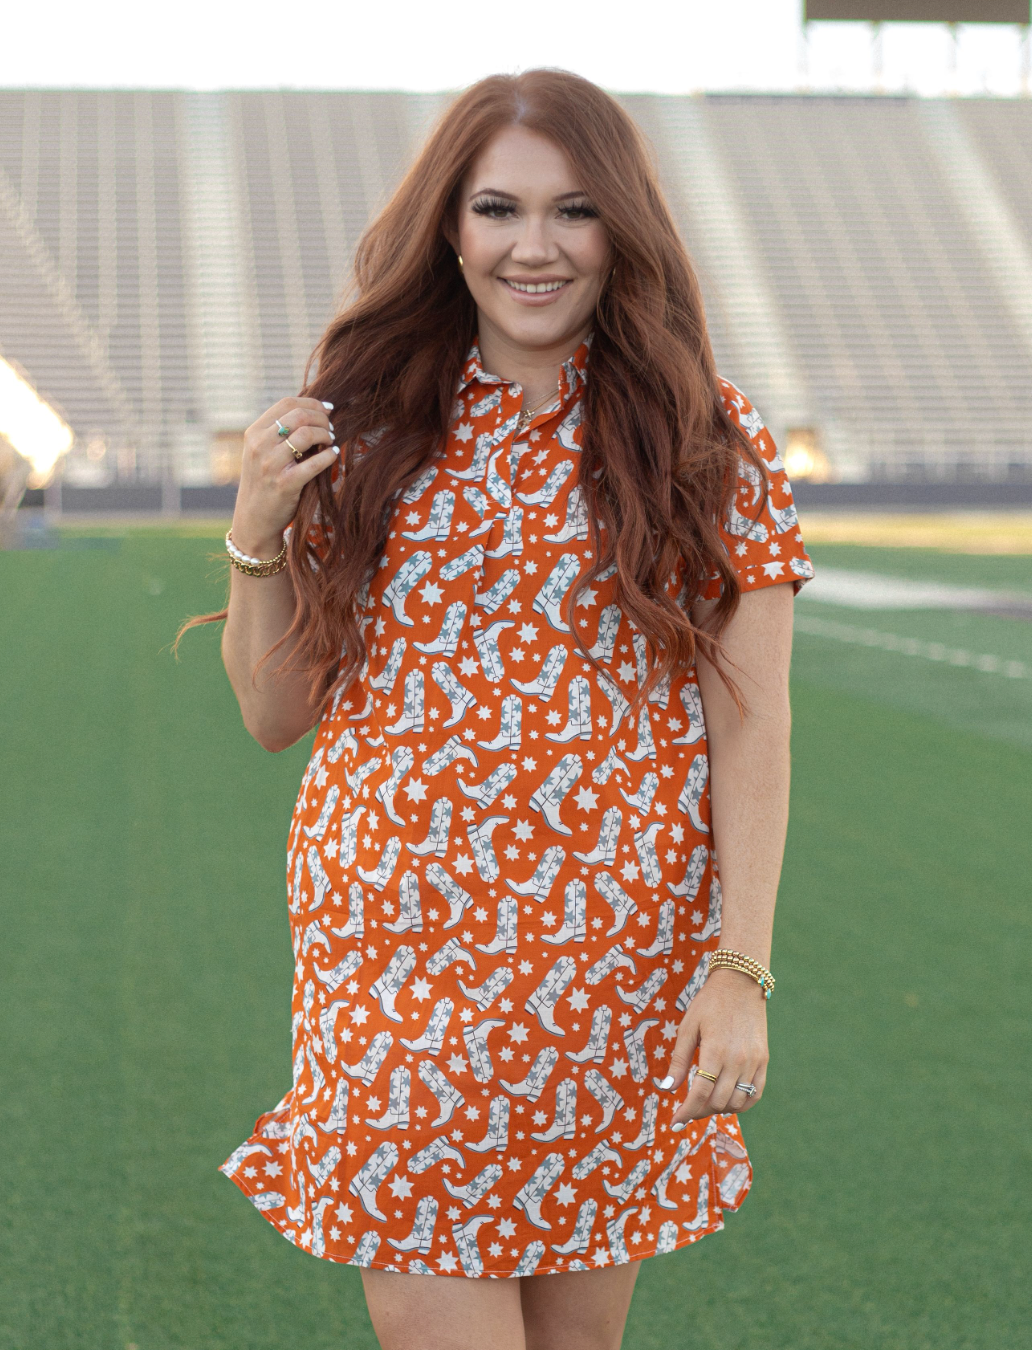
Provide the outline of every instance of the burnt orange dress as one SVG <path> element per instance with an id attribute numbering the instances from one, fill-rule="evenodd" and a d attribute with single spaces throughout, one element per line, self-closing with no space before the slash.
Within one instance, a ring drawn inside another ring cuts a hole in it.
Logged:
<path id="1" fill-rule="evenodd" d="M 359 682 L 326 706 L 288 833 L 287 891 L 295 956 L 293 1086 L 221 1168 L 289 1241 L 324 1259 L 403 1272 L 499 1277 L 581 1270 L 671 1251 L 723 1226 L 722 1211 L 738 1208 L 752 1181 L 736 1115 L 717 1115 L 672 1133 L 669 1120 L 682 1095 L 660 1089 L 680 1019 L 707 976 L 709 953 L 720 943 L 721 893 L 711 839 L 706 728 L 694 669 L 664 682 L 632 721 L 628 701 L 646 672 L 644 641 L 617 606 L 612 567 L 580 599 L 604 677 L 575 649 L 563 602 L 591 560 L 585 499 L 577 477 L 587 345 L 564 365 L 556 401 L 515 438 L 523 390 L 484 372 L 475 347 L 463 372 L 446 447 L 396 501 L 385 555 L 360 601 L 369 657 Z M 720 382 L 727 408 L 769 463 L 773 489 L 763 509 L 758 474 L 744 463 L 735 505 L 722 531 L 745 590 L 811 577 L 784 469 L 757 413 L 733 384 Z"/>

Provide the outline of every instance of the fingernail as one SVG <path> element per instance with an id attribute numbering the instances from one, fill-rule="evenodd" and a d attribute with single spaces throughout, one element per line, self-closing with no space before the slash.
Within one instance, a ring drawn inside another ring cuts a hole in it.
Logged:
<path id="1" fill-rule="evenodd" d="M 340 454 L 340 447 L 335 445 L 331 447 L 336 455 L 339 456 Z"/>
<path id="2" fill-rule="evenodd" d="M 328 410 L 333 410 L 334 406 L 332 402 L 323 401 L 322 404 L 323 407 Z"/>
<path id="3" fill-rule="evenodd" d="M 331 421 L 328 425 L 329 429 L 332 433 L 334 431 L 334 427 Z"/>
<path id="4" fill-rule="evenodd" d="M 659 1085 L 661 1090 L 669 1090 L 673 1088 L 675 1083 L 675 1078 L 671 1075 L 666 1076 Z"/>
<path id="5" fill-rule="evenodd" d="M 686 1122 L 676 1122 L 671 1125 L 671 1130 L 677 1132 L 684 1130 L 686 1127 Z"/>

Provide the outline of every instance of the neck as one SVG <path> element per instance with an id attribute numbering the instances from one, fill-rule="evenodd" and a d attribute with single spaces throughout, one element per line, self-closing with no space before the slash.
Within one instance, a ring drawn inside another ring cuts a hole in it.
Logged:
<path id="1" fill-rule="evenodd" d="M 562 365 L 573 356 L 587 336 L 589 329 L 549 346 L 529 348 L 515 343 L 480 314 L 479 341 L 482 364 L 485 371 L 502 379 L 519 383 L 523 390 L 523 407 L 530 407 L 557 390 Z"/>

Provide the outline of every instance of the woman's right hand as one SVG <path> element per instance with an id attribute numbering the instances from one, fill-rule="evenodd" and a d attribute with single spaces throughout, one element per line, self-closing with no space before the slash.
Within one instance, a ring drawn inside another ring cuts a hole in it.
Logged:
<path id="1" fill-rule="evenodd" d="M 339 454 L 329 417 L 332 405 L 309 398 L 284 398 L 260 416 L 245 432 L 241 475 L 232 524 L 232 540 L 238 548 L 256 558 L 274 557 L 281 550 L 283 532 L 294 518 L 303 486 L 334 463 Z M 287 440 L 300 451 L 315 451 L 298 462 Z M 280 436 L 277 423 L 289 429 L 289 437 Z"/>

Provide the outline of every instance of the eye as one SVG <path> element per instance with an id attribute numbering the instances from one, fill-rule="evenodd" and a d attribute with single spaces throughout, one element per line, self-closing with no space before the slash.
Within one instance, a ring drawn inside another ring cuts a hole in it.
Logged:
<path id="1" fill-rule="evenodd" d="M 559 213 L 565 220 L 581 220 L 598 218 L 598 213 L 589 203 L 585 202 L 571 203 L 561 207 Z"/>
<path id="2" fill-rule="evenodd" d="M 471 210 L 477 215 L 492 219 L 505 219 L 514 213 L 515 209 L 512 203 L 503 199 L 488 197 L 482 197 L 475 200 L 471 206 Z"/>

